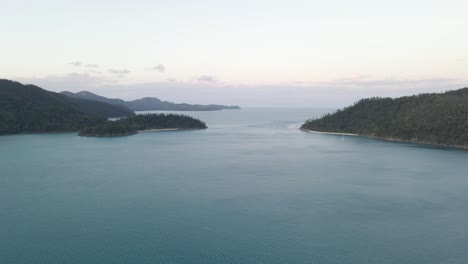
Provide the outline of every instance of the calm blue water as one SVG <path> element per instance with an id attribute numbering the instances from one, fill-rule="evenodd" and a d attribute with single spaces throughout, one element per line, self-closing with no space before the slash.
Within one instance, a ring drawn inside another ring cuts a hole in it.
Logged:
<path id="1" fill-rule="evenodd" d="M 325 110 L 303 109 L 248 109 L 237 111 L 205 112 L 186 113 L 204 119 L 210 128 L 206 130 L 146 133 L 120 138 L 81 138 L 72 133 L 61 134 L 0 136 L 0 263 L 10 264 L 55 263 L 129 263 L 142 264 L 149 263 L 377 263 L 420 263 L 468 263 L 468 152 L 379 141 L 370 139 L 313 134 L 296 130 L 303 120 L 322 114 Z"/>

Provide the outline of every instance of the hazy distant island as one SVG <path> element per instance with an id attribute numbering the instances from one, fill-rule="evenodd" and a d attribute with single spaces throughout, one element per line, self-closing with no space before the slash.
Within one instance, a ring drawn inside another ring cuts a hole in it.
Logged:
<path id="1" fill-rule="evenodd" d="M 179 103 L 175 103 L 161 100 L 157 98 L 151 97 L 147 97 L 135 100 L 129 101 L 125 101 L 121 99 L 111 99 L 85 91 L 75 93 L 64 91 L 60 93 L 72 98 L 84 99 L 89 100 L 124 106 L 134 111 L 154 111 L 158 110 L 163 111 L 208 111 L 227 110 L 231 110 L 240 109 L 240 106 L 229 106 L 213 104 L 205 105 L 193 104 Z"/>
<path id="2" fill-rule="evenodd" d="M 308 120 L 302 125 L 300 129 L 322 132 L 347 133 L 390 140 L 442 145 L 447 145 L 468 148 L 468 87 L 443 93 L 421 94 L 393 99 L 376 97 L 360 100 L 353 105 L 316 119 Z"/>
<path id="3" fill-rule="evenodd" d="M 103 124 L 83 129 L 79 132 L 79 136 L 98 137 L 103 137 L 126 136 L 135 134 L 140 131 L 159 130 L 171 130 L 194 129 L 203 129 L 207 128 L 205 123 L 197 119 L 188 116 L 172 114 L 142 114 L 144 115 L 139 115 L 114 121 L 108 121 Z"/>
<path id="4" fill-rule="evenodd" d="M 112 136 L 120 134 L 125 135 L 135 133 L 139 130 L 168 128 L 172 129 L 207 128 L 203 122 L 186 116 L 176 115 L 150 115 L 136 116 L 133 111 L 122 105 L 108 103 L 69 97 L 62 94 L 47 91 L 34 85 L 24 85 L 18 82 L 0 79 L 0 135 L 26 133 L 71 132 L 81 131 L 82 135 L 107 135 Z M 111 117 L 124 118 L 115 122 L 107 121 Z"/>

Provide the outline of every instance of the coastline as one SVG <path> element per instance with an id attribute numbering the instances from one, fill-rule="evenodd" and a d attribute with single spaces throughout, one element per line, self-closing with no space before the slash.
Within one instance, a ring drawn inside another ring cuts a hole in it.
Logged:
<path id="1" fill-rule="evenodd" d="M 155 132 L 167 131 L 171 131 L 182 130 L 178 128 L 167 128 L 165 129 L 150 129 L 142 130 L 138 130 L 137 133 Z"/>
<path id="2" fill-rule="evenodd" d="M 302 129 L 299 129 L 307 132 L 309 132 L 319 134 L 337 135 L 350 136 L 361 136 L 358 134 L 347 133 L 331 132 L 324 132 L 311 130 L 305 129 L 300 128 Z"/>
<path id="3" fill-rule="evenodd" d="M 117 134 L 83 134 L 79 132 L 78 135 L 78 136 L 83 137 L 116 137 L 124 137 L 134 135 L 138 133 L 136 132 L 127 133 Z"/>
<path id="4" fill-rule="evenodd" d="M 307 132 L 320 134 L 335 135 L 352 136 L 361 137 L 379 140 L 392 142 L 403 143 L 409 143 L 421 145 L 437 146 L 438 147 L 452 148 L 462 150 L 468 150 L 468 146 L 461 145 L 457 145 L 441 144 L 422 141 L 410 140 L 405 140 L 397 138 L 387 137 L 381 137 L 363 134 L 342 133 L 336 132 L 328 132 L 318 131 L 307 129 L 305 129 L 301 128 L 302 131 Z"/>
<path id="5" fill-rule="evenodd" d="M 139 130 L 134 132 L 119 134 L 84 134 L 78 133 L 78 136 L 85 137 L 122 137 L 134 135 L 139 133 L 156 132 L 172 131 L 191 130 L 202 129 L 200 128 L 187 128 L 189 129 L 181 128 L 166 128 L 162 129 L 151 129 Z M 205 129 L 207 128 L 202 128 Z"/>

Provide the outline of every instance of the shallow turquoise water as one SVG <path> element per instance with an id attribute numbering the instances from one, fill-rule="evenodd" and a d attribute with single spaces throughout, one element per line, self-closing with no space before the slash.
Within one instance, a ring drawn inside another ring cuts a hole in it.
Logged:
<path id="1" fill-rule="evenodd" d="M 303 120 L 322 114 L 325 110 L 303 109 L 247 109 L 238 111 L 204 112 L 186 113 L 203 119 L 209 126 L 208 130 L 146 133 L 120 138 L 81 138 L 73 134 L 21 135 L 0 137 L 0 263 L 105 263 L 379 263 L 432 263 L 468 263 L 468 152 L 361 138 L 324 135 L 302 132 L 297 129 Z"/>

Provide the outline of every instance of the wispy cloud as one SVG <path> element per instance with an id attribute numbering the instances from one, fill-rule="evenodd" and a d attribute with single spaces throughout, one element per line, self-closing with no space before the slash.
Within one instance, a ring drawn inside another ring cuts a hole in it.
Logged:
<path id="1" fill-rule="evenodd" d="M 90 70 L 87 70 L 83 73 L 95 75 L 100 75 L 104 73 L 102 71 L 89 69 Z"/>
<path id="2" fill-rule="evenodd" d="M 72 66 L 79 67 L 83 66 L 87 68 L 96 68 L 100 66 L 96 64 L 92 64 L 90 63 L 84 64 L 83 62 L 79 61 L 74 61 L 70 63 Z"/>
<path id="3" fill-rule="evenodd" d="M 162 73 L 163 71 L 164 73 L 166 69 L 165 65 L 161 64 L 160 64 L 156 66 L 151 69 L 158 71 Z"/>
<path id="4" fill-rule="evenodd" d="M 371 78 L 372 77 L 371 75 L 363 74 L 357 74 L 347 77 L 340 78 L 333 80 L 336 82 L 354 81 L 359 81 Z"/>
<path id="5" fill-rule="evenodd" d="M 120 69 L 122 70 L 114 69 L 109 69 L 108 72 L 119 77 L 123 77 L 131 72 L 129 71 L 131 70 L 125 69 Z"/>
<path id="6" fill-rule="evenodd" d="M 116 70 L 111 74 L 72 73 L 60 76 L 47 76 L 40 78 L 13 78 L 22 82 L 35 84 L 48 90 L 57 91 L 69 90 L 74 91 L 89 90 L 105 96 L 126 99 L 135 99 L 148 96 L 152 96 L 171 101 L 178 102 L 207 104 L 212 103 L 250 107 L 342 107 L 350 104 L 362 98 L 377 96 L 386 97 L 396 97 L 431 92 L 439 92 L 461 88 L 468 86 L 468 80 L 448 78 L 428 78 L 410 79 L 393 77 L 381 78 L 358 76 L 353 76 L 318 82 L 302 82 L 278 84 L 252 85 L 231 85 L 218 81 L 212 76 L 201 76 L 190 81 L 168 79 L 164 81 L 140 83 L 126 81 L 119 76 L 131 72 L 125 70 Z"/>
<path id="7" fill-rule="evenodd" d="M 76 91 L 87 90 L 91 90 L 104 85 L 108 84 L 115 83 L 115 80 L 101 76 L 92 75 L 87 73 L 81 73 L 73 72 L 68 74 L 62 75 L 50 75 L 42 77 L 16 78 L 22 82 L 36 85 L 48 90 L 56 91 L 57 92 L 67 90 Z"/>
<path id="8" fill-rule="evenodd" d="M 457 79 L 449 78 L 429 78 L 409 79 L 393 77 L 381 78 L 369 78 L 372 76 L 364 76 L 366 77 L 354 78 L 344 78 L 336 79 L 328 81 L 312 82 L 297 82 L 293 83 L 303 86 L 316 87 L 340 87 L 344 89 L 351 88 L 358 88 L 362 89 L 366 88 L 379 89 L 385 89 L 396 90 L 412 88 L 425 87 L 439 85 L 443 85 L 462 84 L 461 80 Z"/>
<path id="9" fill-rule="evenodd" d="M 217 83 L 218 81 L 214 76 L 208 75 L 202 75 L 197 78 L 197 81 L 201 82 L 212 83 Z"/>
<path id="10" fill-rule="evenodd" d="M 82 66 L 82 63 L 79 61 L 74 61 L 70 63 L 72 66 L 78 67 Z"/>

